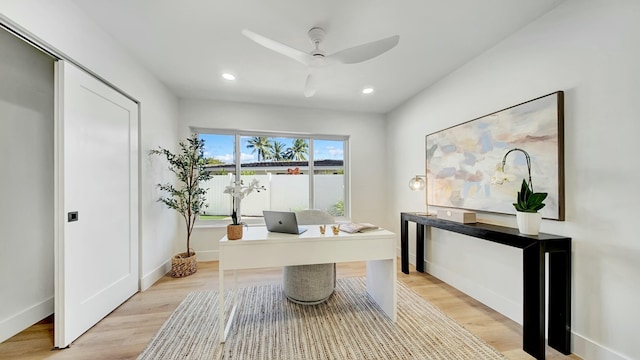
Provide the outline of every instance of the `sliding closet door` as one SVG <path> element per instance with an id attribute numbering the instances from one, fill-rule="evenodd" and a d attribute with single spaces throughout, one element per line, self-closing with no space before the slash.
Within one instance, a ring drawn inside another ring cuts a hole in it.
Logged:
<path id="1" fill-rule="evenodd" d="M 55 346 L 63 349 L 136 292 L 138 288 L 138 110 L 137 104 L 105 84 L 71 64 L 60 60 L 56 66 L 57 107 L 56 130 L 56 223 Z"/>

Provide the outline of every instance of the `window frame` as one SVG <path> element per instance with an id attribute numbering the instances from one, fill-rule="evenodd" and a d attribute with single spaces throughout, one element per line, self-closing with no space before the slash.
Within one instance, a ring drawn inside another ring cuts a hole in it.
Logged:
<path id="1" fill-rule="evenodd" d="M 241 138 L 261 136 L 272 138 L 282 137 L 289 138 L 301 138 L 308 139 L 309 143 L 308 174 L 309 172 L 309 204 L 310 208 L 314 208 L 315 202 L 315 194 L 314 181 L 315 173 L 314 164 L 315 160 L 314 155 L 314 140 L 343 141 L 343 162 L 344 190 L 343 194 L 344 200 L 344 216 L 336 217 L 336 221 L 350 221 L 351 207 L 350 188 L 351 188 L 350 165 L 350 152 L 349 135 L 338 135 L 294 132 L 260 131 L 233 129 L 203 128 L 205 127 L 191 127 L 190 129 L 192 134 L 197 134 L 234 135 L 234 154 L 235 176 L 241 174 L 242 161 L 240 161 L 241 151 Z M 229 220 L 208 220 L 198 219 L 195 225 L 196 228 L 219 227 L 225 227 L 229 224 Z M 262 218 L 260 221 L 251 222 L 248 226 L 261 226 L 265 224 Z"/>

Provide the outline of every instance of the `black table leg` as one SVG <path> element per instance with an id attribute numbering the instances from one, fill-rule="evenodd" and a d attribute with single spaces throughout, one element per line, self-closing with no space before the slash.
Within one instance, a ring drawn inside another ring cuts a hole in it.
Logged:
<path id="1" fill-rule="evenodd" d="M 400 225 L 401 231 L 401 271 L 406 274 L 409 274 L 409 253 L 408 230 L 408 221 L 401 217 L 401 227 Z"/>
<path id="2" fill-rule="evenodd" d="M 545 253 L 540 243 L 535 243 L 523 249 L 523 286 L 524 290 L 523 295 L 523 350 L 537 359 L 545 359 L 545 269 Z"/>
<path id="3" fill-rule="evenodd" d="M 549 253 L 549 284 L 548 345 L 566 355 L 570 354 L 571 318 L 570 308 L 571 298 L 571 242 L 561 244 L 564 249 L 561 251 Z"/>
<path id="4" fill-rule="evenodd" d="M 425 229 L 425 225 L 416 222 L 416 270 L 419 272 L 425 272 L 424 265 Z"/>

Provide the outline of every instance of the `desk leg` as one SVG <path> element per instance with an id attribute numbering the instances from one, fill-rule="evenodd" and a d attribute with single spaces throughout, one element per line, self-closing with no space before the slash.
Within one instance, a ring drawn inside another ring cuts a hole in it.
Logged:
<path id="1" fill-rule="evenodd" d="M 401 218 L 401 227 L 400 225 L 401 231 L 401 269 L 404 274 L 409 274 L 409 253 L 408 230 L 408 221 Z"/>
<path id="2" fill-rule="evenodd" d="M 424 264 L 425 240 L 425 225 L 416 222 L 416 271 L 425 273 Z"/>
<path id="3" fill-rule="evenodd" d="M 367 261 L 366 276 L 367 292 L 376 302 L 392 321 L 396 322 L 397 296 L 396 291 L 397 269 L 397 261 L 395 257 L 393 259 L 379 260 L 373 260 Z"/>
<path id="4" fill-rule="evenodd" d="M 234 285 L 232 301 L 232 306 L 231 311 L 229 317 L 225 323 L 224 308 L 224 287 L 223 283 L 224 279 L 224 275 L 222 271 L 220 271 L 220 280 L 219 311 L 220 323 L 219 327 L 220 335 L 220 343 L 224 343 L 232 325 L 238 306 L 238 291 L 237 270 L 234 270 Z"/>
<path id="5" fill-rule="evenodd" d="M 218 307 L 219 315 L 219 339 L 220 343 L 224 343 L 226 339 L 225 328 L 226 320 L 225 322 L 224 305 L 224 270 L 219 262 L 219 303 Z"/>
<path id="6" fill-rule="evenodd" d="M 563 251 L 549 253 L 549 286 L 548 345 L 567 355 L 571 353 L 570 345 L 571 329 L 571 245 L 569 241 L 564 247 Z"/>
<path id="7" fill-rule="evenodd" d="M 545 257 L 545 253 L 540 243 L 535 243 L 523 250 L 523 327 L 523 350 L 538 359 L 545 359 Z"/>

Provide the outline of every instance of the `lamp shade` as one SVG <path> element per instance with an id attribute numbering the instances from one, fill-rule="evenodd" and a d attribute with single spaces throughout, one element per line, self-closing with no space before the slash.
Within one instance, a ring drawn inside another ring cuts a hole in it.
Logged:
<path id="1" fill-rule="evenodd" d="M 424 179 L 422 178 L 425 176 L 416 175 L 416 176 L 412 178 L 409 182 L 409 186 L 411 190 L 416 191 L 422 190 L 425 188 L 426 184 Z"/>

